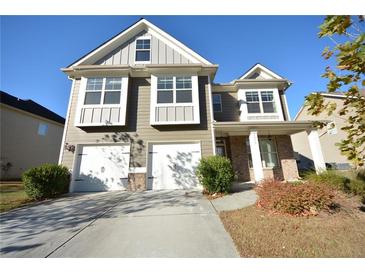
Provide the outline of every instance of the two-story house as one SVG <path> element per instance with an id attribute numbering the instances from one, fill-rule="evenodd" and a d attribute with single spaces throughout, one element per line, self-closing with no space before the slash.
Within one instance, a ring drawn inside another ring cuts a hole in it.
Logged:
<path id="1" fill-rule="evenodd" d="M 199 186 L 194 170 L 202 157 L 217 154 L 225 155 L 231 159 L 239 181 L 259 181 L 265 178 L 273 177 L 284 180 L 296 180 L 298 173 L 290 138 L 291 134 L 303 131 L 307 132 L 318 171 L 324 168 L 317 132 L 308 121 L 292 122 L 289 117 L 285 93 L 291 82 L 259 64 L 254 66 L 238 79 L 226 84 L 213 83 L 218 67 L 145 19 L 141 19 L 136 23 L 62 70 L 72 79 L 72 85 L 60 162 L 72 170 L 71 191 L 97 191 L 127 189 L 131 190 L 195 188 Z"/>

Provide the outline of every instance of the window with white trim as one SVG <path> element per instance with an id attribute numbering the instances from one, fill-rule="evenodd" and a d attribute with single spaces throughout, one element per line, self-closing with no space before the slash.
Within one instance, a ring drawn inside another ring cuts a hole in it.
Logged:
<path id="1" fill-rule="evenodd" d="M 279 165 L 277 149 L 274 138 L 264 137 L 259 137 L 259 143 L 261 159 L 263 168 L 272 168 L 279 167 Z M 253 166 L 252 162 L 252 158 L 249 141 L 247 137 L 246 142 L 247 151 L 249 158 L 249 167 L 252 168 Z"/>
<path id="2" fill-rule="evenodd" d="M 140 62 L 150 62 L 151 54 L 151 43 L 150 38 L 141 38 L 136 40 L 136 45 L 135 60 L 137 63 Z"/>
<path id="3" fill-rule="evenodd" d="M 247 111 L 249 114 L 256 113 L 275 113 L 277 112 L 273 91 L 247 91 L 246 94 Z"/>
<path id="4" fill-rule="evenodd" d="M 161 104 L 188 103 L 192 103 L 192 80 L 191 76 L 164 76 L 157 78 L 157 104 Z"/>
<path id="5" fill-rule="evenodd" d="M 222 112 L 222 107 L 221 94 L 213 94 L 213 111 L 216 112 Z"/>
<path id="6" fill-rule="evenodd" d="M 85 92 L 84 105 L 107 105 L 120 104 L 121 93 L 122 89 L 122 78 L 116 77 L 108 77 L 104 78 L 88 78 L 87 81 L 86 88 Z"/>

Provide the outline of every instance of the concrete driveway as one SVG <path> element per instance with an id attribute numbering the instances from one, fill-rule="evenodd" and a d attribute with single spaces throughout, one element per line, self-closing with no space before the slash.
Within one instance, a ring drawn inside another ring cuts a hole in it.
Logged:
<path id="1" fill-rule="evenodd" d="M 79 194 L 19 209 L 0 215 L 1 220 L 0 241 L 0 257 L 235 257 L 239 256 L 229 235 L 225 230 L 212 204 L 198 192 L 175 191 L 153 191 L 136 193 L 124 192 L 113 192 L 89 194 Z"/>

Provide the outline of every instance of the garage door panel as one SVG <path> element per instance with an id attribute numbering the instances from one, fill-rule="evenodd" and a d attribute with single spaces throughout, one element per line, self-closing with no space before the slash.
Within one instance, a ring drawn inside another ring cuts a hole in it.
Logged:
<path id="1" fill-rule="evenodd" d="M 187 144 L 160 144 L 152 145 L 150 149 L 149 156 L 150 171 L 148 187 L 154 189 L 186 189 L 199 187 L 198 181 L 195 174 L 195 171 L 201 157 L 200 144 L 192 143 Z"/>
<path id="2" fill-rule="evenodd" d="M 127 188 L 128 182 L 129 156 L 129 145 L 117 145 L 113 146 L 82 146 L 77 160 L 78 166 L 73 187 L 73 191 L 98 191 L 119 190 L 123 190 Z"/>

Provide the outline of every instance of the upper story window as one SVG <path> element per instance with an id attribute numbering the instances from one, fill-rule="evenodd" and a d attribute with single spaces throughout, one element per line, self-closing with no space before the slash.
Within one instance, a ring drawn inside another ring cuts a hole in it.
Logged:
<path id="1" fill-rule="evenodd" d="M 126 110 L 128 89 L 128 76 L 121 76 L 119 77 L 93 77 L 87 78 L 83 77 L 81 78 L 80 89 L 78 100 L 77 110 L 75 118 L 75 126 L 94 126 L 117 125 L 125 125 Z"/>
<path id="2" fill-rule="evenodd" d="M 47 133 L 48 129 L 48 125 L 44 123 L 39 123 L 38 130 L 38 135 L 45 136 Z"/>
<path id="3" fill-rule="evenodd" d="M 213 94 L 213 111 L 216 112 L 222 112 L 222 107 L 221 94 Z"/>
<path id="4" fill-rule="evenodd" d="M 84 105 L 115 104 L 120 104 L 121 93 L 122 83 L 122 78 L 117 78 L 112 77 L 108 78 L 88 78 L 87 81 L 86 88 L 85 92 Z"/>
<path id="5" fill-rule="evenodd" d="M 200 123 L 199 97 L 198 84 L 198 75 L 151 75 L 151 96 L 150 121 L 151 125 L 182 124 L 196 124 Z"/>
<path id="6" fill-rule="evenodd" d="M 273 91 L 248 91 L 246 92 L 247 112 L 250 113 L 276 113 L 276 107 L 274 98 Z"/>
<path id="7" fill-rule="evenodd" d="M 138 64 L 138 62 L 144 63 L 148 63 L 150 62 L 151 54 L 151 47 L 150 38 L 141 38 L 136 40 L 136 47 L 135 60 Z"/>
<path id="8" fill-rule="evenodd" d="M 158 77 L 157 82 L 157 104 L 188 103 L 192 103 L 192 80 L 191 76 L 169 76 L 167 77 Z"/>

